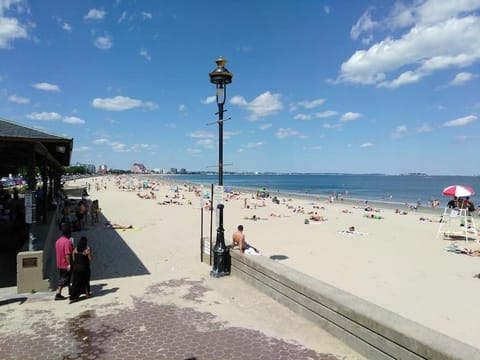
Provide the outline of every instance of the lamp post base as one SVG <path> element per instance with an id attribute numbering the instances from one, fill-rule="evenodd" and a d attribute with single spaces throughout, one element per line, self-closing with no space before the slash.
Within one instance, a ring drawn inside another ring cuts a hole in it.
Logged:
<path id="1" fill-rule="evenodd" d="M 229 251 L 226 247 L 221 248 L 215 248 L 214 251 L 213 268 L 210 273 L 210 276 L 217 278 L 230 275 L 230 267 L 231 263 Z"/>
<path id="2" fill-rule="evenodd" d="M 220 210 L 221 226 L 217 230 L 217 237 L 215 246 L 213 250 L 213 267 L 209 275 L 216 278 L 230 275 L 231 264 L 231 260 L 229 250 L 225 245 L 224 237 L 223 222 L 223 205 L 219 205 Z"/>

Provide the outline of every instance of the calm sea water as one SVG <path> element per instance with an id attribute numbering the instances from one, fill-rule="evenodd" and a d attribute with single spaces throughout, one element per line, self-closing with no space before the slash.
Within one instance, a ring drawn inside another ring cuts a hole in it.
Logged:
<path id="1" fill-rule="evenodd" d="M 277 192 L 316 196 L 329 196 L 335 194 L 354 199 L 400 203 L 415 203 L 419 200 L 422 205 L 429 205 L 432 199 L 438 199 L 443 207 L 448 202 L 449 198 L 442 195 L 442 190 L 447 186 L 459 184 L 469 186 L 480 191 L 480 177 L 476 176 L 417 176 L 409 175 L 401 176 L 379 175 L 328 175 L 224 175 L 224 186 L 238 189 L 255 190 L 264 187 L 272 194 Z M 218 175 L 168 175 L 167 177 L 180 182 L 209 185 L 218 183 Z M 472 200 L 477 203 L 478 196 L 472 196 Z"/>

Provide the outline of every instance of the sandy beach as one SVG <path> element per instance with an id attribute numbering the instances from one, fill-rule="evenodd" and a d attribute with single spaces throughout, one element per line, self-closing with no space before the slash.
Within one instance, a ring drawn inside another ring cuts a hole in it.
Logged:
<path id="1" fill-rule="evenodd" d="M 445 250 L 455 242 L 437 236 L 440 217 L 429 210 L 407 211 L 406 215 L 399 214 L 390 208 L 379 208 L 371 212 L 365 210 L 365 205 L 321 200 L 314 202 L 310 200 L 278 197 L 280 204 L 274 204 L 271 199 L 257 200 L 252 192 L 225 196 L 225 236 L 227 244 L 238 224 L 244 224 L 246 240 L 260 250 L 261 256 L 279 258 L 282 263 L 426 326 L 474 346 L 480 349 L 480 341 L 476 335 L 480 329 L 478 322 L 480 308 L 475 304 L 480 295 L 480 280 L 476 276 L 480 271 L 480 258 L 451 252 Z M 178 240 L 181 245 L 199 249 L 200 227 L 200 198 L 186 185 L 165 182 L 155 186 L 156 199 L 140 199 L 136 193 L 147 194 L 151 190 L 135 191 L 118 190 L 114 180 L 110 180 L 106 191 L 92 192 L 92 199 L 99 198 L 103 209 L 112 221 L 131 224 L 141 229 L 152 228 L 160 237 L 166 228 L 189 228 L 191 237 Z M 455 240 L 459 247 L 467 247 L 474 250 L 480 249 L 479 243 L 473 241 Z M 115 205 L 115 198 L 131 198 L 128 210 Z M 135 247 L 142 257 L 158 256 L 149 252 L 149 245 Z M 209 233 L 209 212 L 204 209 L 204 231 L 206 237 Z M 314 212 L 324 217 L 326 221 L 306 221 Z M 179 205 L 158 205 L 169 200 L 178 201 Z M 138 239 L 142 238 L 142 232 L 132 232 L 133 236 Z M 173 189 L 178 186 L 178 199 L 172 199 L 175 195 Z M 351 226 L 355 227 L 355 232 L 348 232 Z M 214 219 L 213 242 L 216 234 Z M 297 211 L 300 206 L 304 213 Z M 254 215 L 259 220 L 252 220 Z"/>

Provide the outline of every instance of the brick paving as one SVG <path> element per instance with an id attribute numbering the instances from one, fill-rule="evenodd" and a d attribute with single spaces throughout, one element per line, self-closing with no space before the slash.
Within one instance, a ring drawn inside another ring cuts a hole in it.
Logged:
<path id="1" fill-rule="evenodd" d="M 133 306 L 114 313 L 98 316 L 96 310 L 87 310 L 74 317 L 56 321 L 52 310 L 35 311 L 35 319 L 30 325 L 30 334 L 13 333 L 0 335 L 0 358 L 6 360 L 20 359 L 24 360 L 33 359 L 93 359 L 198 359 L 293 359 L 297 360 L 306 359 L 333 360 L 341 357 L 326 353 L 319 353 L 295 343 L 268 336 L 259 331 L 239 327 L 229 326 L 216 318 L 213 314 L 196 310 L 190 306 L 182 308 L 172 304 L 160 304 L 148 301 L 143 297 L 134 298 Z M 193 303 L 199 302 L 207 289 L 201 282 L 183 279 L 162 282 L 149 287 L 145 297 L 150 298 L 161 295 L 170 289 L 185 286 L 189 289 L 183 298 Z M 52 298 L 49 294 L 42 298 L 25 300 L 21 306 L 28 306 L 29 301 L 52 303 Z M 20 306 L 12 299 L 0 304 L 7 306 Z M 86 301 L 95 301 L 94 297 Z"/>
<path id="2" fill-rule="evenodd" d="M 209 267 L 194 261 L 198 254 L 196 246 L 184 246 L 179 253 L 177 241 L 152 241 L 150 252 L 141 252 L 149 232 L 122 232 L 104 228 L 105 219 L 102 215 L 100 224 L 89 227 L 88 231 L 74 235 L 77 241 L 81 235 L 87 235 L 94 254 L 92 265 L 92 298 L 69 305 L 67 301 L 53 301 L 54 293 L 16 294 L 16 287 L 0 289 L 0 360 L 141 359 L 195 360 L 238 359 L 290 359 L 294 360 L 311 359 L 329 360 L 338 359 L 363 359 L 345 345 L 289 311 L 236 278 L 216 279 L 212 282 L 208 277 Z M 47 275 L 54 289 L 57 277 L 54 251 L 45 254 Z M 177 239 L 193 239 L 192 234 L 174 234 Z M 58 233 L 44 246 L 51 250 Z M 235 308 L 235 312 L 229 312 L 230 307 Z M 309 344 L 316 349 L 309 348 L 304 344 Z"/>

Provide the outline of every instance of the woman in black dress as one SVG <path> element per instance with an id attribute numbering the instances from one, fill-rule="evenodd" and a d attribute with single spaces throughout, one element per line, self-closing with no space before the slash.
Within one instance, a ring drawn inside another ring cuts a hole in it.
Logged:
<path id="1" fill-rule="evenodd" d="M 72 282 L 70 292 L 70 298 L 71 302 L 77 301 L 82 293 L 86 295 L 86 297 L 90 297 L 90 263 L 92 259 L 92 253 L 91 249 L 87 245 L 87 237 L 82 237 L 79 241 L 77 247 L 73 251 L 72 256 L 73 260 L 72 273 Z"/>

